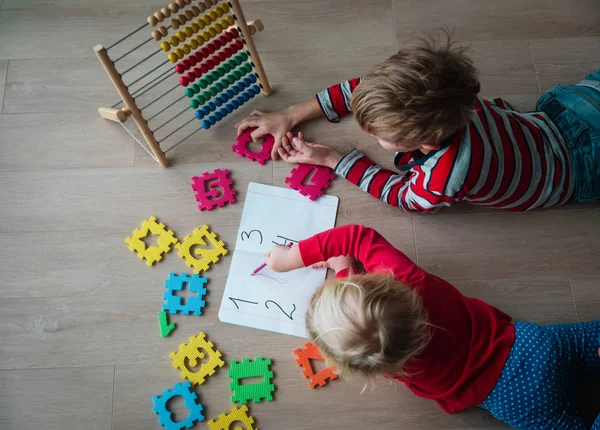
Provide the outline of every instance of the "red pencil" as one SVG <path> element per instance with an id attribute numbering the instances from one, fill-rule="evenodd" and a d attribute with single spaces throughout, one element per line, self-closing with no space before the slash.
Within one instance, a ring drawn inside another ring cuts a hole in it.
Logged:
<path id="1" fill-rule="evenodd" d="M 255 275 L 257 273 L 265 267 L 266 267 L 266 263 L 263 263 L 255 269 L 254 270 L 251 274 L 251 276 Z M 286 246 L 291 247 L 293 246 L 293 243 L 291 242 L 286 245 Z"/>

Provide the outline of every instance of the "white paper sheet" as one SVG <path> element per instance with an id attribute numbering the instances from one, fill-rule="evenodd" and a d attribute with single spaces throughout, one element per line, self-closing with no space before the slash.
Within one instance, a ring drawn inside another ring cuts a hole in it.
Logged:
<path id="1" fill-rule="evenodd" d="M 245 203 L 230 270 L 219 313 L 219 319 L 224 322 L 303 337 L 307 337 L 304 318 L 309 300 L 315 289 L 324 282 L 326 269 L 315 270 L 307 268 L 285 273 L 276 273 L 265 267 L 256 276 L 250 276 L 253 271 L 263 263 L 265 254 L 277 243 L 284 245 L 297 242 L 327 229 L 334 227 L 339 199 L 334 196 L 324 195 L 315 201 L 311 201 L 294 190 L 264 185 L 250 182 Z"/>

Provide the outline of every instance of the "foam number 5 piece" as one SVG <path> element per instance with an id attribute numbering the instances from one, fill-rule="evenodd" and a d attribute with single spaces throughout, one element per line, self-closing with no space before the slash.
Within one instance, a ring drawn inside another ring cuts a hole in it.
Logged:
<path id="1" fill-rule="evenodd" d="M 274 137 L 269 134 L 264 136 L 263 139 L 264 139 L 259 152 L 253 152 L 248 148 L 248 144 L 252 141 L 251 134 L 256 128 L 247 128 L 244 133 L 237 137 L 236 144 L 232 146 L 232 150 L 241 157 L 247 157 L 249 160 L 258 162 L 259 164 L 264 165 L 267 161 L 271 159 L 271 151 L 274 145 Z"/>
<path id="2" fill-rule="evenodd" d="M 198 208 L 200 211 L 205 210 L 211 211 L 216 206 L 223 207 L 228 203 L 232 204 L 235 203 L 235 191 L 232 186 L 232 181 L 229 177 L 229 172 L 227 169 L 223 170 L 217 169 L 212 173 L 205 172 L 199 177 L 196 176 L 192 177 L 192 188 L 195 192 L 195 198 L 199 203 Z M 219 187 L 221 190 L 221 195 L 219 198 Z"/>
<path id="3" fill-rule="evenodd" d="M 272 394 L 276 388 L 271 382 L 273 374 L 270 369 L 271 363 L 271 359 L 265 359 L 258 357 L 253 361 L 244 358 L 241 363 L 234 361 L 230 362 L 229 376 L 233 379 L 229 387 L 234 393 L 230 401 L 237 402 L 244 404 L 251 400 L 257 403 L 264 399 L 271 401 L 273 400 Z M 240 381 L 245 378 L 254 378 L 257 377 L 264 377 L 262 382 L 251 384 L 241 384 Z"/>
<path id="4" fill-rule="evenodd" d="M 180 257 L 186 260 L 186 264 L 198 274 L 201 272 L 209 270 L 210 266 L 218 261 L 220 257 L 226 255 L 227 251 L 223 242 L 217 239 L 215 233 L 209 231 L 207 225 L 204 225 L 200 228 L 195 228 L 191 236 L 186 236 L 181 243 L 176 244 Z M 209 246 L 209 242 L 212 248 L 208 249 L 203 247 Z"/>
<path id="5" fill-rule="evenodd" d="M 170 272 L 169 277 L 165 282 L 165 286 L 167 290 L 163 295 L 165 302 L 162 307 L 162 311 L 167 311 L 171 314 L 175 314 L 178 312 L 188 315 L 193 312 L 196 316 L 200 316 L 205 305 L 205 301 L 201 299 L 206 295 L 206 289 L 204 286 L 209 280 L 198 275 L 189 276 L 186 274 L 177 275 Z M 188 297 L 184 304 L 182 298 L 175 293 L 182 290 L 185 284 L 189 292 L 197 293 L 196 296 Z"/>
<path id="6" fill-rule="evenodd" d="M 152 400 L 154 405 L 153 409 L 154 413 L 159 415 L 158 420 L 159 424 L 163 426 L 168 430 L 180 430 L 184 428 L 192 428 L 196 423 L 204 420 L 204 416 L 202 415 L 203 407 L 201 404 L 196 402 L 197 395 L 191 390 L 191 386 L 189 382 L 183 383 L 176 383 L 172 389 L 168 389 L 163 392 L 161 396 L 154 396 Z M 187 418 L 182 421 L 174 421 L 172 418 L 172 412 L 168 410 L 166 406 L 168 401 L 172 398 L 180 395 L 183 398 L 184 404 L 189 411 Z"/>
<path id="7" fill-rule="evenodd" d="M 188 343 L 180 345 L 178 352 L 171 353 L 169 357 L 172 359 L 172 364 L 174 368 L 181 370 L 180 375 L 183 378 L 188 380 L 192 385 L 203 384 L 207 376 L 212 376 L 218 367 L 223 367 L 224 362 L 221 358 L 221 353 L 215 349 L 213 343 L 206 339 L 206 335 L 200 331 L 199 336 L 191 336 Z M 186 363 L 193 367 L 200 366 L 196 372 L 192 372 Z M 204 359 L 208 354 L 208 361 L 200 365 L 200 360 Z"/>
<path id="8" fill-rule="evenodd" d="M 148 266 L 151 266 L 162 259 L 163 254 L 170 252 L 172 245 L 177 244 L 178 240 L 172 231 L 165 229 L 165 225 L 161 223 L 159 224 L 154 216 L 151 216 L 150 219 L 142 221 L 140 229 L 134 229 L 131 237 L 127 237 L 125 241 L 129 246 L 130 251 L 137 253 L 139 259 L 145 259 Z M 158 236 L 157 241 L 157 245 L 147 246 L 143 239 L 147 237 L 150 233 L 154 236 Z"/>
<path id="9" fill-rule="evenodd" d="M 255 420 L 250 416 L 248 416 L 248 409 L 245 405 L 238 408 L 232 408 L 229 414 L 220 414 L 217 420 L 209 420 L 207 423 L 210 430 L 259 430 L 253 426 Z M 246 428 L 242 429 L 239 427 L 232 428 L 231 425 L 238 422 L 244 424 Z"/>
<path id="10" fill-rule="evenodd" d="M 318 385 L 322 387 L 326 384 L 328 379 L 333 380 L 338 377 L 333 367 L 326 368 L 315 374 L 311 362 L 311 360 L 325 361 L 317 346 L 310 342 L 305 344 L 305 349 L 298 348 L 294 352 L 297 358 L 296 363 L 303 368 L 303 375 L 309 379 L 309 384 L 310 388 L 314 388 Z"/>
<path id="11" fill-rule="evenodd" d="M 303 195 L 308 197 L 313 201 L 322 195 L 324 191 L 335 177 L 330 168 L 308 164 L 299 164 L 297 167 L 291 170 L 290 176 L 285 179 L 285 181 L 292 189 L 297 190 Z M 311 173 L 313 174 L 309 184 L 304 183 Z"/>

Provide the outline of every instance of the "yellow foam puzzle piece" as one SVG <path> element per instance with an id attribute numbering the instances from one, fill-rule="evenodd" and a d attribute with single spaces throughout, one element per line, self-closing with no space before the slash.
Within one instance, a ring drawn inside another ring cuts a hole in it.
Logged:
<path id="1" fill-rule="evenodd" d="M 227 251 L 223 242 L 217 239 L 215 233 L 209 231 L 206 224 L 199 228 L 195 228 L 191 236 L 186 236 L 183 240 L 175 246 L 179 251 L 179 256 L 186 260 L 186 264 L 198 274 L 209 269 L 211 264 L 216 263 L 220 257 L 226 255 Z M 191 252 L 192 247 L 197 245 L 204 246 L 208 246 L 208 242 L 213 245 L 213 249 L 202 248 L 198 247 L 194 249 L 194 254 L 201 257 L 197 259 Z"/>
<path id="2" fill-rule="evenodd" d="M 142 221 L 141 228 L 133 231 L 132 236 L 125 239 L 125 243 L 129 244 L 129 249 L 137 254 L 140 259 L 145 259 L 148 266 L 151 266 L 162 259 L 163 254 L 171 251 L 171 245 L 177 244 L 178 240 L 172 231 L 165 229 L 165 225 L 157 222 L 157 219 L 152 215 L 149 220 Z M 158 236 L 157 241 L 157 245 L 147 246 L 143 239 L 147 237 L 149 233 Z"/>
<path id="3" fill-rule="evenodd" d="M 223 367 L 224 362 L 221 358 L 221 353 L 215 349 L 213 343 L 207 340 L 205 333 L 200 332 L 198 336 L 190 336 L 189 343 L 180 345 L 178 352 L 173 352 L 168 356 L 173 360 L 172 364 L 174 368 L 181 370 L 180 375 L 181 377 L 190 381 L 192 386 L 204 383 L 206 377 L 214 374 L 217 367 Z M 197 372 L 192 372 L 186 364 L 186 359 L 191 367 L 196 367 L 200 362 L 200 360 L 204 359 L 206 354 L 199 349 L 205 350 L 208 355 L 208 361 L 202 364 Z"/>
<path id="4" fill-rule="evenodd" d="M 229 414 L 220 414 L 217 420 L 209 420 L 207 423 L 210 430 L 259 430 L 253 426 L 254 420 L 252 417 L 247 415 L 248 410 L 247 406 L 244 405 L 238 408 L 232 408 Z M 243 428 L 237 426 L 233 429 L 230 428 L 231 424 L 237 421 L 242 423 L 246 426 Z"/>

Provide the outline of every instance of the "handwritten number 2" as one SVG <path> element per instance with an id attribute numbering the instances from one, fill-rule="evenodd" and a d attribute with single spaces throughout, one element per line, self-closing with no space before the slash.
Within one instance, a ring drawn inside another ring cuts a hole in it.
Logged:
<path id="1" fill-rule="evenodd" d="M 258 243 L 262 244 L 263 242 L 263 236 L 261 232 L 261 231 L 255 229 L 248 232 L 244 231 L 243 230 L 240 236 L 241 236 L 241 240 L 243 241 L 245 240 L 244 236 L 247 238 L 245 239 L 250 239 L 251 235 L 254 233 L 258 233 L 258 234 L 260 237 L 260 242 Z"/>
<path id="2" fill-rule="evenodd" d="M 283 308 L 276 302 L 272 300 L 269 300 L 265 301 L 265 306 L 268 310 L 269 308 L 268 304 L 269 302 L 274 304 L 280 309 L 283 314 L 291 320 L 293 320 L 293 313 L 294 313 L 296 309 L 296 305 L 294 304 L 293 303 L 293 308 L 289 314 L 287 314 Z"/>

